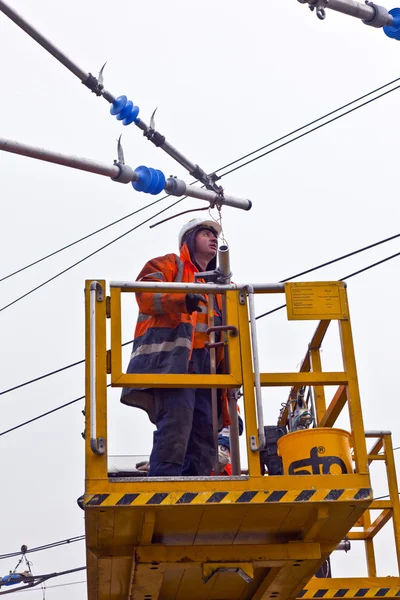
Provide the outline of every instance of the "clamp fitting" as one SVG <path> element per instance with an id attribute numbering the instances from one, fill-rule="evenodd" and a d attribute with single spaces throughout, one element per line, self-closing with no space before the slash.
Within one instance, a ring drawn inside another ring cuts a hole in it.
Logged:
<path id="1" fill-rule="evenodd" d="M 129 166 L 118 162 L 113 163 L 119 168 L 119 172 L 117 176 L 111 179 L 116 182 L 125 183 L 131 183 L 134 178 L 134 173 L 133 169 Z"/>
<path id="2" fill-rule="evenodd" d="M 367 25 L 377 28 L 380 28 L 388 24 L 388 18 L 389 14 L 386 8 L 375 4 L 372 1 L 366 0 L 367 5 L 374 9 L 374 15 L 372 19 L 368 21 L 364 20 L 362 22 Z"/>

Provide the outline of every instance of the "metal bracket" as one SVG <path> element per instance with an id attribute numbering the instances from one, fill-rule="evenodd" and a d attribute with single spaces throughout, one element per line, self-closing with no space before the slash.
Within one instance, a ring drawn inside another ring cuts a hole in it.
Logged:
<path id="1" fill-rule="evenodd" d="M 93 93 L 100 97 L 104 94 L 103 93 L 104 86 L 99 82 L 97 78 L 90 73 L 89 72 L 87 79 L 83 81 L 82 80 L 82 84 L 86 86 Z"/>
<path id="2" fill-rule="evenodd" d="M 239 298 L 239 303 L 242 305 L 246 304 L 246 290 L 245 288 L 241 290 L 240 289 Z"/>
<path id="3" fill-rule="evenodd" d="M 103 455 L 105 452 L 106 448 L 105 439 L 101 437 L 95 439 L 91 438 L 90 441 L 90 447 L 93 452 L 98 455 Z"/>
<path id="4" fill-rule="evenodd" d="M 375 13 L 373 18 L 369 21 L 363 20 L 362 22 L 367 25 L 373 27 L 380 28 L 387 25 L 388 13 L 387 9 L 381 6 L 375 4 L 372 1 L 366 0 L 365 3 L 366 4 L 374 9 Z"/>
<path id="5" fill-rule="evenodd" d="M 253 452 L 254 452 L 258 451 L 258 447 L 257 440 L 256 436 L 250 436 L 250 447 Z"/>
<path id="6" fill-rule="evenodd" d="M 119 169 L 119 173 L 116 177 L 112 178 L 111 179 L 116 182 L 123 183 L 131 183 L 134 177 L 134 173 L 133 169 L 129 166 L 115 160 L 114 161 L 114 165 L 118 167 Z"/>
<path id="7" fill-rule="evenodd" d="M 324 20 L 326 16 L 325 8 L 328 6 L 329 0 L 315 0 L 314 2 L 310 2 L 307 0 L 298 0 L 300 3 L 305 4 L 309 4 L 309 9 L 313 12 L 315 8 L 316 10 L 316 14 L 319 20 Z"/>
<path id="8" fill-rule="evenodd" d="M 104 297 L 104 294 L 102 286 L 96 281 L 93 281 L 91 284 L 90 289 L 92 292 L 94 288 L 96 291 L 96 301 L 98 302 L 102 302 Z"/>
<path id="9" fill-rule="evenodd" d="M 200 272 L 194 274 L 195 280 L 202 278 L 208 283 L 211 282 L 221 284 L 226 284 L 227 277 L 218 267 L 212 271 Z M 229 278 L 231 275 L 229 273 Z"/>
<path id="10" fill-rule="evenodd" d="M 206 583 L 215 575 L 219 573 L 226 572 L 236 573 L 247 583 L 251 583 L 254 578 L 254 569 L 253 564 L 249 562 L 250 563 L 204 563 L 203 568 L 203 582 Z"/>

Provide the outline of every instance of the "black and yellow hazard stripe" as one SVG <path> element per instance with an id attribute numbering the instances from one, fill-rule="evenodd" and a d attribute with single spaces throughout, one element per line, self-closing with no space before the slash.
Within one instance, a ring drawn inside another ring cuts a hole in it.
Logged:
<path id="1" fill-rule="evenodd" d="M 155 493 L 151 492 L 125 493 L 86 494 L 84 502 L 86 507 L 101 506 L 133 506 L 156 505 L 187 505 L 210 504 L 231 504 L 250 503 L 257 504 L 287 502 L 292 503 L 317 502 L 327 501 L 329 502 L 363 500 L 372 498 L 372 491 L 369 487 L 359 489 L 336 489 L 324 490 L 308 489 L 300 490 L 251 491 L 187 492 Z"/>
<path id="2" fill-rule="evenodd" d="M 321 580 L 321 589 L 305 589 L 296 597 L 299 599 L 314 599 L 323 598 L 327 600 L 329 599 L 344 598 L 350 599 L 359 598 L 395 598 L 400 597 L 400 588 L 398 587 L 391 588 L 387 587 L 365 588 L 331 588 L 333 589 L 323 588 L 323 584 Z"/>

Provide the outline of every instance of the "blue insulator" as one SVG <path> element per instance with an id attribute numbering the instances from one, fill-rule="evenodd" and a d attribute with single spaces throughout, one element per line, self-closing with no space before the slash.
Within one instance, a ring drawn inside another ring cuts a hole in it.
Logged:
<path id="1" fill-rule="evenodd" d="M 123 109 L 127 102 L 127 97 L 124 95 L 117 97 L 114 101 L 110 109 L 110 113 L 113 115 L 117 115 Z"/>
<path id="2" fill-rule="evenodd" d="M 126 117 L 123 122 L 123 126 L 124 124 L 125 126 L 137 121 L 137 119 L 139 112 L 139 107 L 134 105 L 129 116 Z"/>
<path id="3" fill-rule="evenodd" d="M 164 189 L 166 181 L 164 174 L 160 170 L 144 167 L 146 166 L 140 166 L 134 170 L 138 176 L 138 180 L 132 183 L 133 188 L 137 191 L 139 191 L 153 195 L 157 195 Z"/>
<path id="4" fill-rule="evenodd" d="M 139 107 L 133 104 L 132 100 L 127 100 L 127 97 L 125 95 L 117 97 L 113 103 L 110 109 L 110 113 L 117 116 L 117 119 L 123 121 L 123 125 L 128 125 L 132 123 L 137 121 L 138 116 L 139 112 Z"/>
<path id="5" fill-rule="evenodd" d="M 117 115 L 117 120 L 122 120 L 129 116 L 133 107 L 133 102 L 130 100 L 128 100 L 125 105 Z"/>
<path id="6" fill-rule="evenodd" d="M 400 8 L 394 8 L 389 11 L 389 14 L 393 16 L 393 21 L 392 25 L 383 27 L 384 33 L 389 37 L 400 41 Z"/>
<path id="7" fill-rule="evenodd" d="M 16 584 L 21 583 L 22 580 L 20 574 L 14 573 L 11 574 L 3 577 L 0 579 L 1 585 L 7 586 Z"/>

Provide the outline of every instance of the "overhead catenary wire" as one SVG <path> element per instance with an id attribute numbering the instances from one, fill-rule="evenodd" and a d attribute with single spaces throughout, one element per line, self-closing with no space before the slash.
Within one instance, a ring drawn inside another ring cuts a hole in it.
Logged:
<path id="1" fill-rule="evenodd" d="M 101 232 L 133 216 L 146 209 L 151 207 L 171 196 L 166 195 L 162 197 L 108 224 L 72 242 L 67 244 L 60 248 L 22 267 L 11 273 L 0 278 L 0 282 L 4 281 L 56 255 Z"/>
<path id="2" fill-rule="evenodd" d="M 185 199 L 186 197 L 184 196 L 152 216 L 112 240 L 89 254 L 83 258 L 64 269 L 53 276 L 7 304 L 0 308 L 0 313 L 39 289 L 43 287 L 49 283 L 72 269 L 111 245 L 150 221 L 157 216 L 176 205 Z"/>
<path id="3" fill-rule="evenodd" d="M 379 95 L 366 101 L 355 107 L 315 127 L 271 149 L 252 159 L 247 161 L 223 174 L 221 177 L 228 175 L 260 159 L 290 144 L 295 141 L 300 139 L 311 133 L 316 131 L 329 124 L 334 122 L 343 117 L 365 106 L 378 99 L 383 97 L 392 92 L 400 88 L 400 84 L 391 89 L 386 91 Z"/>
<path id="4" fill-rule="evenodd" d="M 27 554 L 55 548 L 56 547 L 70 544 L 76 542 L 81 541 L 85 539 L 85 535 L 79 535 L 81 536 L 76 536 L 39 546 L 32 548 L 27 548 L 23 554 Z M 14 552 L 9 553 L 0 555 L 0 560 L 20 556 L 21 554 L 21 549 L 20 551 Z"/>
<path id="5" fill-rule="evenodd" d="M 397 257 L 400 256 L 400 252 L 399 252 L 392 255 L 365 267 L 354 272 L 339 279 L 338 281 L 344 281 L 371 269 Z M 256 319 L 259 319 L 266 316 L 278 311 L 286 307 L 286 304 L 283 304 L 272 309 L 262 314 L 257 316 Z M 287 280 L 282 280 L 282 282 L 289 281 Z"/>
<path id="6" fill-rule="evenodd" d="M 11 392 L 44 379 L 84 363 L 86 359 L 82 359 L 75 362 L 37 377 L 17 385 L 7 389 L 0 392 L 0 396 Z M 121 347 L 131 344 L 134 340 L 129 340 L 129 341 L 122 343 Z"/>
<path id="7" fill-rule="evenodd" d="M 61 584 L 46 586 L 46 590 L 54 588 L 58 588 L 62 587 L 71 586 L 73 585 L 87 583 L 87 580 L 79 580 L 81 581 L 77 581 Z M 12 590 L 16 593 L 20 592 L 23 593 L 31 591 L 32 592 L 34 591 L 39 592 L 42 590 L 38 588 L 26 588 L 23 590 L 17 590 L 19 589 Z"/>
<path id="8" fill-rule="evenodd" d="M 297 128 L 286 134 L 246 154 L 235 160 L 228 163 L 213 172 L 218 173 L 283 140 L 333 115 L 358 102 L 400 81 L 399 77 L 359 97 L 324 115 L 313 120 L 302 126 Z M 82 237 L 75 241 L 68 244 L 57 250 L 52 252 L 37 260 L 1 278 L 1 282 L 71 247 L 103 231 L 149 207 L 150 207 L 167 198 L 169 196 L 165 196 L 151 203 L 150 203 L 138 210 L 128 214 Z M 219 176 L 221 178 L 280 148 L 329 123 L 373 101 L 399 88 L 400 86 L 396 87 L 374 98 L 331 120 L 290 141 L 239 166 L 232 170 Z M 190 183 L 192 184 L 197 183 L 198 179 Z M 133 231 L 131 230 L 124 235 Z"/>

